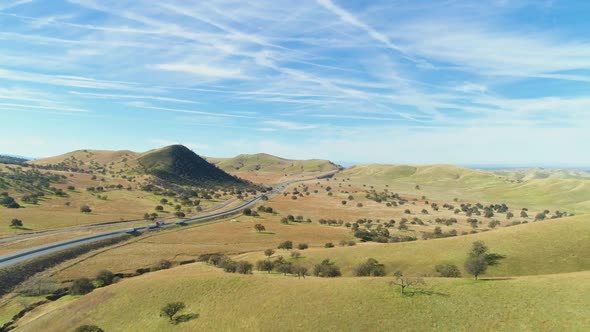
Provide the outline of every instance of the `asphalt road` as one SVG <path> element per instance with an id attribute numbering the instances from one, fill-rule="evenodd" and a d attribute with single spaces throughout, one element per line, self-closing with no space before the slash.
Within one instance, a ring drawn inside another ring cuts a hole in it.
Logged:
<path id="1" fill-rule="evenodd" d="M 96 241 L 110 238 L 126 234 L 129 230 L 118 230 L 80 238 L 63 241 L 33 248 L 2 256 L 0 256 L 0 268 L 6 267 L 11 265 L 66 249 L 89 243 Z M 227 210 L 195 218 L 187 219 L 181 219 L 175 222 L 163 223 L 154 228 L 166 228 L 175 226 L 180 223 L 184 223 L 188 224 L 201 222 L 228 215 L 234 214 L 252 205 L 261 200 L 263 196 L 271 195 L 281 191 L 287 186 L 295 182 L 306 181 L 312 179 L 318 179 L 328 177 L 336 173 L 336 171 L 312 178 L 303 179 L 281 184 L 276 188 L 271 191 L 247 201 L 240 205 Z M 150 229 L 155 225 L 134 228 L 134 230 L 139 232 L 152 230 Z"/>

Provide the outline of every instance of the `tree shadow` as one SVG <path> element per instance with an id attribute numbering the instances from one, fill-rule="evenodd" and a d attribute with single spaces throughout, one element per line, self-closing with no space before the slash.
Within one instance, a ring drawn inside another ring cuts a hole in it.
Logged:
<path id="1" fill-rule="evenodd" d="M 199 318 L 199 314 L 190 313 L 188 314 L 183 314 L 178 316 L 174 318 L 174 324 L 177 324 L 187 322 L 191 320 Z"/>
<path id="2" fill-rule="evenodd" d="M 10 226 L 11 229 L 18 230 L 30 231 L 34 229 L 22 226 Z"/>
<path id="3" fill-rule="evenodd" d="M 421 296 L 434 296 L 449 297 L 450 295 L 445 293 L 437 292 L 432 290 L 418 289 L 409 289 L 411 290 L 407 290 L 404 292 L 404 296 L 408 297 Z"/>
<path id="4" fill-rule="evenodd" d="M 492 278 L 479 278 L 478 280 L 487 282 L 492 281 L 503 281 L 512 280 L 515 278 L 507 277 L 494 277 Z"/>
<path id="5" fill-rule="evenodd" d="M 262 231 L 257 233 L 261 234 L 274 235 L 275 233 L 276 232 Z"/>

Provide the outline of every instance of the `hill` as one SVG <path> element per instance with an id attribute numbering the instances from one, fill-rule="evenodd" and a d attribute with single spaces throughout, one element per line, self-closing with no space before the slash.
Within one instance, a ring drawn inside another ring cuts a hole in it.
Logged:
<path id="1" fill-rule="evenodd" d="M 550 171 L 545 170 L 541 173 L 535 170 L 523 171 L 486 171 L 469 169 L 451 165 L 430 165 L 416 166 L 371 164 L 353 166 L 338 174 L 338 178 L 350 178 L 352 182 L 362 185 L 373 185 L 377 187 L 389 186 L 389 190 L 396 192 L 413 192 L 417 195 L 423 195 L 435 199 L 448 199 L 452 197 L 485 203 L 506 201 L 524 207 L 546 209 L 565 209 L 569 212 L 578 213 L 590 213 L 590 178 L 583 176 L 584 172 Z M 418 185 L 420 190 L 415 190 Z"/>
<path id="2" fill-rule="evenodd" d="M 28 164 L 49 169 L 116 175 L 135 176 L 150 175 L 162 180 L 176 184 L 197 185 L 222 184 L 235 185 L 242 185 L 246 183 L 230 175 L 211 164 L 189 149 L 181 145 L 170 146 L 141 153 L 125 150 L 118 151 L 98 150 L 79 150 L 57 156 L 28 162 Z"/>
<path id="3" fill-rule="evenodd" d="M 263 273 L 244 275 L 229 274 L 202 264 L 190 264 L 176 268 L 127 279 L 79 298 L 65 298 L 59 303 L 37 309 L 25 316 L 18 326 L 20 331 L 69 331 L 82 324 L 95 324 L 107 331 L 165 331 L 275 331 L 278 323 L 284 331 L 306 331 L 331 329 L 345 331 L 381 330 L 386 326 L 406 331 L 440 330 L 445 331 L 470 330 L 513 330 L 528 331 L 551 330 L 582 330 L 590 324 L 590 272 L 559 275 L 513 278 L 508 280 L 480 281 L 461 279 L 426 279 L 427 285 L 412 296 L 401 296 L 398 289 L 389 286 L 390 278 L 341 278 L 327 279 L 310 277 L 303 279 Z M 158 315 L 160 308 L 172 301 L 184 301 L 188 307 L 182 313 L 194 313 L 198 317 L 174 326 Z"/>
<path id="4" fill-rule="evenodd" d="M 206 159 L 228 173 L 259 182 L 273 182 L 285 177 L 300 175 L 307 175 L 316 174 L 333 171 L 341 169 L 341 167 L 327 160 L 316 159 L 306 160 L 295 160 L 287 159 L 263 153 L 257 154 L 242 154 L 232 158 L 215 158 L 209 157 Z"/>
<path id="5" fill-rule="evenodd" d="M 137 158 L 142 154 L 127 150 L 116 151 L 102 150 L 95 150 L 83 149 L 52 157 L 35 160 L 26 163 L 30 165 L 41 166 L 52 169 L 88 172 L 107 173 L 111 174 L 128 172 L 137 165 Z"/>
<path id="6" fill-rule="evenodd" d="M 173 145 L 164 148 L 146 152 L 137 159 L 138 167 L 143 173 L 155 176 L 160 179 L 179 184 L 200 185 L 207 184 L 245 185 L 246 182 L 228 174 L 205 160 L 189 149 L 181 145 Z"/>
<path id="7" fill-rule="evenodd" d="M 472 242 L 479 240 L 484 241 L 493 252 L 506 256 L 498 266 L 489 269 L 487 275 L 501 277 L 577 272 L 590 270 L 590 262 L 587 258 L 590 254 L 590 216 L 585 215 L 525 224 L 476 234 L 431 240 L 397 243 L 360 243 L 354 247 L 312 248 L 305 251 L 304 256 L 299 262 L 310 267 L 324 259 L 328 258 L 337 263 L 345 275 L 351 276 L 356 266 L 371 256 L 385 265 L 386 270 L 390 273 L 399 270 L 414 274 L 435 276 L 434 265 L 450 263 L 462 268 L 464 260 Z M 264 257 L 262 253 L 247 253 L 239 257 L 253 262 Z"/>

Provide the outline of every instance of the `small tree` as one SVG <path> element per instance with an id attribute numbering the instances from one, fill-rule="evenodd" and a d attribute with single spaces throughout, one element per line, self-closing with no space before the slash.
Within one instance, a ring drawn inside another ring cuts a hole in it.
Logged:
<path id="1" fill-rule="evenodd" d="M 285 262 L 276 262 L 275 265 L 277 272 L 282 273 L 285 275 L 292 273 L 292 264 Z"/>
<path id="2" fill-rule="evenodd" d="M 424 285 L 426 284 L 422 277 L 413 277 L 415 278 L 404 276 L 401 271 L 397 271 L 394 273 L 395 279 L 395 280 L 391 282 L 390 283 L 391 286 L 399 286 L 400 288 L 401 294 L 404 295 L 404 293 L 405 289 L 411 287 L 419 285 Z"/>
<path id="3" fill-rule="evenodd" d="M 485 257 L 481 256 L 470 256 L 465 263 L 465 268 L 468 273 L 473 275 L 477 281 L 479 275 L 484 274 L 486 271 L 488 266 L 486 262 Z"/>
<path id="4" fill-rule="evenodd" d="M 269 260 L 260 260 L 256 262 L 256 267 L 258 271 L 266 271 L 269 273 L 273 270 L 274 266 L 273 262 Z"/>
<path id="5" fill-rule="evenodd" d="M 162 317 L 166 317 L 168 318 L 170 323 L 174 324 L 174 316 L 185 308 L 187 306 L 182 302 L 173 302 L 167 304 L 163 307 L 161 308 L 160 315 Z"/>
<path id="6" fill-rule="evenodd" d="M 184 218 L 186 216 L 184 212 L 178 211 L 176 213 L 175 211 L 175 216 L 178 218 Z"/>
<path id="7" fill-rule="evenodd" d="M 81 278 L 73 281 L 72 285 L 69 290 L 70 294 L 75 295 L 83 295 L 89 293 L 94 289 L 94 286 L 89 278 Z"/>
<path id="8" fill-rule="evenodd" d="M 257 232 L 261 232 L 266 230 L 264 225 L 260 224 L 256 224 L 255 223 L 254 228 Z"/>
<path id="9" fill-rule="evenodd" d="M 156 211 L 163 211 L 164 209 L 164 207 L 160 205 L 157 205 L 155 208 Z"/>
<path id="10" fill-rule="evenodd" d="M 472 243 L 472 248 L 468 255 L 468 258 L 465 263 L 465 270 L 470 274 L 474 275 L 475 279 L 477 280 L 479 275 L 483 274 L 486 272 L 488 265 L 497 265 L 499 262 L 499 260 L 505 258 L 505 256 L 493 253 L 489 253 L 489 249 L 484 242 L 480 241 L 476 241 Z"/>
<path id="11" fill-rule="evenodd" d="M 243 210 L 243 214 L 247 216 L 251 216 L 252 214 L 252 210 L 249 208 L 247 208 Z"/>
<path id="12" fill-rule="evenodd" d="M 80 208 L 80 212 L 85 213 L 91 213 L 92 211 L 92 209 L 87 205 L 82 205 Z"/>
<path id="13" fill-rule="evenodd" d="M 10 227 L 23 227 L 23 223 L 22 220 L 14 218 L 14 219 L 11 220 Z"/>
<path id="14" fill-rule="evenodd" d="M 252 272 L 253 266 L 250 262 L 246 261 L 239 261 L 238 263 L 237 261 L 236 271 L 237 273 L 244 274 L 251 274 Z"/>
<path id="15" fill-rule="evenodd" d="M 295 264 L 292 268 L 292 273 L 296 274 L 298 277 L 299 278 L 303 277 L 304 279 L 308 272 L 308 271 L 307 267 L 296 265 Z"/>
<path id="16" fill-rule="evenodd" d="M 264 252 L 265 256 L 269 257 L 273 255 L 275 252 L 275 250 L 273 249 L 266 249 Z"/>

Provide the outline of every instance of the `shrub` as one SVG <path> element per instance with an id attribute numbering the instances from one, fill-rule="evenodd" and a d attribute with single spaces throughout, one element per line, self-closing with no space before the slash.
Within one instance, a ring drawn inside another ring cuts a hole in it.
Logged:
<path id="1" fill-rule="evenodd" d="M 164 207 L 160 205 L 157 205 L 155 208 L 156 211 L 163 211 L 164 209 Z"/>
<path id="2" fill-rule="evenodd" d="M 336 277 L 341 276 L 341 272 L 339 268 L 332 262 L 328 259 L 323 260 L 320 264 L 315 265 L 313 273 L 315 276 L 322 277 Z"/>
<path id="3" fill-rule="evenodd" d="M 69 291 L 71 295 L 83 295 L 89 293 L 94 289 L 94 286 L 89 278 L 81 278 L 73 281 L 72 286 L 71 286 Z"/>
<path id="4" fill-rule="evenodd" d="M 156 271 L 165 269 L 169 269 L 172 265 L 173 264 L 169 261 L 164 259 L 165 260 L 161 260 L 156 264 L 149 269 L 152 271 Z"/>
<path id="5" fill-rule="evenodd" d="M 289 250 L 293 248 L 293 242 L 288 240 L 289 241 L 285 241 L 279 244 L 278 249 L 285 249 Z"/>
<path id="6" fill-rule="evenodd" d="M 459 269 L 456 265 L 450 264 L 442 264 L 436 266 L 435 269 L 440 275 L 441 277 L 450 278 L 457 278 L 461 276 L 461 273 Z"/>
<path id="7" fill-rule="evenodd" d="M 243 210 L 243 214 L 247 216 L 251 216 L 252 214 L 252 210 L 249 208 L 247 208 Z"/>
<path id="8" fill-rule="evenodd" d="M 282 273 L 285 275 L 292 273 L 292 265 L 289 263 L 282 261 L 279 261 L 275 262 L 275 268 L 277 272 Z"/>
<path id="9" fill-rule="evenodd" d="M 292 251 L 290 255 L 291 255 L 292 258 L 299 258 L 301 257 L 301 253 L 298 251 Z"/>
<path id="10" fill-rule="evenodd" d="M 269 257 L 273 255 L 275 252 L 275 250 L 273 249 L 266 249 L 264 252 L 265 256 Z"/>
<path id="11" fill-rule="evenodd" d="M 82 205 L 80 208 L 80 212 L 85 213 L 91 213 L 92 211 L 92 209 L 87 205 Z"/>
<path id="12" fill-rule="evenodd" d="M 325 243 L 324 247 L 327 248 L 333 248 L 334 246 L 335 245 L 331 242 L 327 242 L 329 243 Z"/>
<path id="13" fill-rule="evenodd" d="M 237 270 L 237 263 L 228 257 L 223 257 L 219 263 L 219 265 L 218 266 L 222 268 L 225 272 L 231 273 L 235 273 Z"/>
<path id="14" fill-rule="evenodd" d="M 99 284 L 101 286 L 105 286 L 109 285 L 113 283 L 114 275 L 113 273 L 107 270 L 103 270 L 99 271 L 95 278 L 95 279 Z"/>
<path id="15" fill-rule="evenodd" d="M 309 248 L 308 244 L 306 243 L 302 243 L 298 244 L 298 249 L 300 250 L 304 250 Z"/>
<path id="16" fill-rule="evenodd" d="M 384 276 L 385 274 L 385 270 L 383 264 L 380 264 L 377 260 L 370 258 L 365 262 L 356 267 L 355 271 L 355 275 L 358 276 Z"/>
<path id="17" fill-rule="evenodd" d="M 175 216 L 178 218 L 184 218 L 186 216 L 185 213 L 181 212 L 182 211 L 177 211 L 176 213 L 175 211 Z"/>

